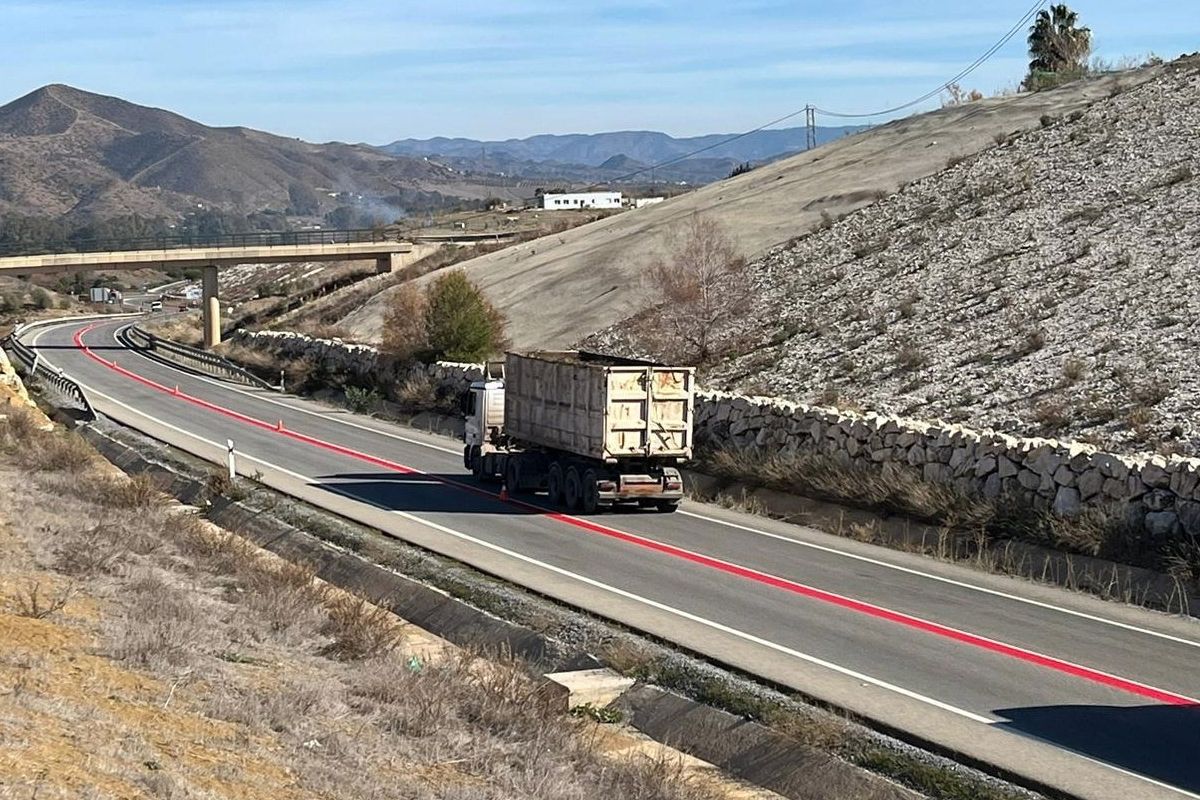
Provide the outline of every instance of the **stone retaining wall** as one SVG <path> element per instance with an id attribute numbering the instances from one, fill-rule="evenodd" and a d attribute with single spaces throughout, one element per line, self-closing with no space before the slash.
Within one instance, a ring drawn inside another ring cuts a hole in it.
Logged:
<path id="1" fill-rule="evenodd" d="M 1155 537 L 1200 533 L 1200 459 L 1153 456 L 1125 456 L 1102 452 L 1088 445 L 1038 438 L 1018 438 L 988 429 L 974 430 L 958 425 L 926 422 L 871 413 L 858 414 L 759 397 L 749 397 L 717 392 L 701 392 L 695 404 L 696 443 L 706 446 L 767 454 L 823 454 L 851 467 L 910 470 L 930 482 L 946 484 L 991 499 L 1009 495 L 1069 517 L 1088 507 L 1121 507 L 1133 524 L 1142 524 Z"/>
<path id="2" fill-rule="evenodd" d="M 694 421 L 697 446 L 764 454 L 823 454 L 845 465 L 871 469 L 909 470 L 927 481 L 951 485 L 959 490 L 992 499 L 1007 495 L 1070 517 L 1087 508 L 1120 508 L 1134 525 L 1143 525 L 1153 537 L 1200 534 L 1200 459 L 1153 456 L 1125 456 L 1102 452 L 1088 445 L 1038 438 L 1018 438 L 988 429 L 974 430 L 958 425 L 926 422 L 871 413 L 860 414 L 766 398 L 705 391 L 697 395 Z M 398 367 L 382 357 L 376 348 L 284 332 L 240 332 L 240 341 L 289 357 L 314 359 L 331 371 L 344 373 L 361 385 L 382 387 L 418 373 L 433 379 L 443 393 L 461 393 L 484 373 L 482 364 L 441 363 Z"/>
<path id="3" fill-rule="evenodd" d="M 346 343 L 339 340 L 320 339 L 292 332 L 261 331 L 256 332 L 241 330 L 234 335 L 233 340 L 256 349 L 268 350 L 281 358 L 307 358 L 327 372 L 344 375 L 351 384 L 378 389 L 387 395 L 395 385 L 413 377 L 432 378 L 444 395 L 464 394 L 472 381 L 482 379 L 485 365 L 450 362 L 439 362 L 427 365 L 395 362 L 382 354 L 374 346 Z"/>

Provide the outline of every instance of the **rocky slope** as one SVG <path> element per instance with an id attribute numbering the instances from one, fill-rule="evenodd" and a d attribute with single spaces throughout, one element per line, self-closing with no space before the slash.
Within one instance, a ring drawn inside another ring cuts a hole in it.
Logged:
<path id="1" fill-rule="evenodd" d="M 328 192 L 349 191 L 383 199 L 434 190 L 455 197 L 482 197 L 504 193 L 503 187 L 472 186 L 459 175 L 418 158 L 391 156 L 371 147 L 336 143 L 314 144 L 244 128 L 213 128 L 161 109 L 150 108 L 61 85 L 48 85 L 0 108 L 0 210 L 39 215 L 101 217 L 130 213 L 147 215 L 170 214 L 202 203 L 244 212 L 286 208 L 290 202 L 289 189 L 298 183 L 333 208 Z"/>
<path id="2" fill-rule="evenodd" d="M 727 333 L 745 337 L 735 356 L 714 365 L 708 382 L 725 387 L 997 428 L 1015 434 L 1073 437 L 1117 450 L 1200 453 L 1196 356 L 1200 342 L 1200 204 L 1200 56 L 1169 63 L 1150 80 L 1087 108 L 1043 117 L 1042 128 L 1015 136 L 948 168 L 751 263 L 745 278 L 754 284 L 755 309 Z M 589 339 L 592 348 L 660 354 L 661 313 L 650 312 Z"/>

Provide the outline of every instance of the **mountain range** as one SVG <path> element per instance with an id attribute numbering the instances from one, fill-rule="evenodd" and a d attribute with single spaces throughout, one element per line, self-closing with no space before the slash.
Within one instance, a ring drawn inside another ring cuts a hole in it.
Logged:
<path id="1" fill-rule="evenodd" d="M 708 160 L 726 160 L 739 163 L 768 161 L 806 148 L 806 127 L 757 131 L 749 135 L 721 134 L 676 138 L 662 132 L 646 131 L 625 131 L 590 134 L 537 135 L 522 139 L 488 141 L 460 138 L 402 139 L 381 147 L 385 152 L 403 156 L 435 156 L 489 160 L 504 159 L 521 162 L 569 164 L 597 167 L 616 156 L 623 156 L 644 166 L 686 156 L 702 149 L 698 157 Z M 817 143 L 822 144 L 859 130 L 861 126 L 817 127 Z"/>
<path id="2" fill-rule="evenodd" d="M 473 185 L 449 169 L 418 158 L 394 156 L 368 146 L 337 143 L 316 144 L 241 127 L 210 127 L 168 111 L 56 84 L 43 87 L 0 108 L 0 211 L 94 219 L 134 213 L 148 216 L 177 214 L 200 205 L 245 212 L 288 208 L 298 192 L 320 211 L 336 206 L 332 193 L 351 192 L 403 205 L 418 197 L 430 202 L 443 195 L 455 199 L 505 194 L 494 187 Z"/>
<path id="3" fill-rule="evenodd" d="M 243 213 L 271 210 L 315 218 L 345 203 L 391 215 L 496 197 L 515 201 L 531 195 L 537 185 L 567 187 L 606 182 L 641 187 L 654 181 L 698 185 L 724 178 L 740 163 L 769 161 L 805 147 L 804 128 L 763 131 L 725 143 L 726 135 L 679 138 L 648 131 L 536 136 L 497 143 L 463 139 L 400 140 L 384 147 L 336 142 L 317 144 L 243 127 L 211 127 L 168 111 L 53 83 L 0 107 L 0 212 L 86 221 L 132 214 L 172 218 L 201 207 Z M 818 128 L 818 142 L 825 142 L 855 129 Z M 671 158 L 681 160 L 664 167 L 649 168 Z M 680 158 L 705 147 L 712 148 L 692 158 Z"/>

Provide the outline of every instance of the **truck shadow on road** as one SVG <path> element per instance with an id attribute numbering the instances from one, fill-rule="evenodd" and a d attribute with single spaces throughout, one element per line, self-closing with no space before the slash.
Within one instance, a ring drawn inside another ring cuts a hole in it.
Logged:
<path id="1" fill-rule="evenodd" d="M 389 510 L 417 513 L 426 512 L 440 512 L 507 515 L 536 515 L 549 513 L 545 510 L 526 507 L 517 503 L 508 503 L 498 499 L 499 485 L 480 482 L 468 475 L 377 473 L 345 473 L 319 476 L 314 480 L 318 487 L 333 493 Z M 523 500 L 539 500 L 532 497 L 522 497 Z"/>
<path id="2" fill-rule="evenodd" d="M 1200 706 L 1156 705 L 1128 706 L 1057 705 L 996 710 L 996 714 L 1008 720 L 996 726 L 1059 746 L 1089 757 L 1190 792 L 1200 792 Z"/>

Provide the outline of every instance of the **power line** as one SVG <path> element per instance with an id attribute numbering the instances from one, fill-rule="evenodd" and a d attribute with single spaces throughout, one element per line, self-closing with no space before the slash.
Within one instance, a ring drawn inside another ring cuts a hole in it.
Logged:
<path id="1" fill-rule="evenodd" d="M 870 113 L 850 114 L 828 111 L 810 106 L 800 109 L 752 129 L 682 155 L 640 169 L 606 181 L 610 183 L 621 182 L 653 170 L 672 165 L 747 137 L 807 112 L 814 112 L 830 117 L 854 119 L 885 115 L 906 109 L 924 102 L 946 90 L 950 86 L 973 72 L 1007 44 L 1036 14 L 1046 4 L 1047 0 L 1038 0 L 1004 36 L 961 72 L 935 89 L 905 104 L 889 109 Z"/>
<path id="2" fill-rule="evenodd" d="M 1009 42 L 1038 12 L 1045 4 L 1047 0 L 1041 0 L 1032 6 L 1020 20 L 998 41 L 983 54 L 958 74 L 931 91 L 907 103 L 887 109 L 868 113 L 847 113 L 833 112 L 818 108 L 817 112 L 824 116 L 846 119 L 857 119 L 887 115 L 918 105 L 938 95 L 976 70 Z"/>

